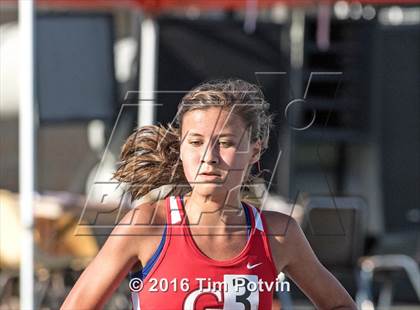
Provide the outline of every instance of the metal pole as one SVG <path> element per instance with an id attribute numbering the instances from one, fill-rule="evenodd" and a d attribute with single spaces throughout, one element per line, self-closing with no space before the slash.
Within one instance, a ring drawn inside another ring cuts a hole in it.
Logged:
<path id="1" fill-rule="evenodd" d="M 304 46 L 305 24 L 305 11 L 301 8 L 296 8 L 291 10 L 291 22 L 289 35 L 290 41 L 290 61 L 291 69 L 290 84 L 296 94 L 296 98 L 303 98 L 302 81 L 302 70 L 304 59 Z M 290 149 L 287 156 L 290 158 L 289 177 L 288 176 L 289 191 L 288 195 L 290 199 L 294 199 L 298 197 L 297 195 L 299 190 L 296 185 L 296 177 L 294 171 L 296 168 L 296 162 L 295 158 L 296 150 L 296 133 L 294 130 L 290 130 L 289 141 Z M 293 112 L 291 115 L 291 119 L 293 123 L 297 121 L 297 113 Z"/>
<path id="2" fill-rule="evenodd" d="M 21 243 L 20 282 L 20 309 L 34 309 L 34 267 L 33 256 L 34 252 L 33 227 L 34 177 L 34 89 L 34 0 L 19 0 L 18 13 L 20 44 L 19 93 L 19 181 L 20 203 L 20 213 L 22 234 Z"/>
<path id="3" fill-rule="evenodd" d="M 139 97 L 140 103 L 138 111 L 138 126 L 150 125 L 154 123 L 155 117 L 154 105 L 155 99 L 156 70 L 157 46 L 157 37 L 158 27 L 155 21 L 151 17 L 146 17 L 141 24 L 141 33 L 139 70 L 140 74 L 139 79 Z"/>

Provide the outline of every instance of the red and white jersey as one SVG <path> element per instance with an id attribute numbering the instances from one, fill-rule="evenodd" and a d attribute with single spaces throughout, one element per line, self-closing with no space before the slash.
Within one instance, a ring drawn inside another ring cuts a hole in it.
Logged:
<path id="1" fill-rule="evenodd" d="M 242 204 L 250 226 L 249 238 L 243 250 L 234 258 L 222 261 L 209 258 L 198 248 L 185 221 L 185 215 L 182 197 L 171 196 L 166 199 L 167 217 L 167 224 L 161 244 L 153 257 L 153 265 L 147 264 L 143 270 L 148 269 L 147 274 L 137 286 L 141 290 L 132 292 L 133 310 L 146 309 L 182 309 L 186 310 L 207 309 L 229 309 L 272 310 L 273 293 L 275 290 L 278 274 L 271 253 L 269 241 L 264 231 L 265 221 L 263 216 L 258 209 L 246 203 Z"/>

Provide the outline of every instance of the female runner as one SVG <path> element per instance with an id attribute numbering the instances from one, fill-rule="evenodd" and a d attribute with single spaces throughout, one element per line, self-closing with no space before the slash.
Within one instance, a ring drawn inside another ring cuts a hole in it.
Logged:
<path id="1" fill-rule="evenodd" d="M 318 261 L 297 223 L 289 216 L 276 212 L 259 210 L 251 204 L 241 200 L 244 185 L 249 184 L 251 166 L 256 163 L 267 146 L 271 121 L 267 103 L 258 87 L 241 80 L 225 80 L 202 84 L 185 95 L 178 107 L 177 127 L 148 126 L 140 128 L 129 137 L 122 150 L 120 165 L 115 174 L 116 178 L 128 185 L 135 205 L 118 224 L 96 257 L 82 274 L 62 305 L 62 309 L 100 309 L 131 270 L 138 269 L 131 282 L 133 309 L 272 309 L 273 292 L 279 289 L 277 276 L 282 272 L 292 279 L 319 309 L 356 309 L 354 302 L 343 287 Z M 172 185 L 171 192 L 162 199 L 150 202 L 136 204 L 136 200 L 152 190 L 168 184 Z"/>

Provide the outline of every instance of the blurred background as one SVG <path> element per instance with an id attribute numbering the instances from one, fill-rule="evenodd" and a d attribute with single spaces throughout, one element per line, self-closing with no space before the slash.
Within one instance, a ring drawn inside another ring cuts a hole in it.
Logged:
<path id="1" fill-rule="evenodd" d="M 367 1 L 193 0 L 67 0 L 38 0 L 33 11 L 33 108 L 33 155 L 34 180 L 33 230 L 33 255 L 20 245 L 24 235 L 20 222 L 19 193 L 19 120 L 19 65 L 21 61 L 18 19 L 18 1 L 1 0 L 0 6 L 0 309 L 22 309 L 21 296 L 32 295 L 34 309 L 57 309 L 83 270 L 106 239 L 114 224 L 130 207 L 130 197 L 111 177 L 123 142 L 138 125 L 172 122 L 179 101 L 185 92 L 203 81 L 220 78 L 240 78 L 260 85 L 275 115 L 269 150 L 264 154 L 261 167 L 266 170 L 259 188 L 267 208 L 290 214 L 298 220 L 320 260 L 341 282 L 357 302 L 360 309 L 420 309 L 420 3 L 416 1 L 378 0 Z M 273 308 L 313 309 L 298 287 L 292 285 L 290 292 L 278 293 Z M 107 309 L 126 309 L 132 306 L 126 280 L 107 304 Z M 33 261 L 34 290 L 23 292 L 19 267 Z M 83 227 L 83 233 L 74 234 L 78 227 Z"/>

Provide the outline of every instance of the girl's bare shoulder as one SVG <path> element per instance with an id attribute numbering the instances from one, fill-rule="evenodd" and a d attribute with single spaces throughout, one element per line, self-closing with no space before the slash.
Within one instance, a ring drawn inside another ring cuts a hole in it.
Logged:
<path id="1" fill-rule="evenodd" d="M 132 232 L 152 232 L 156 230 L 161 230 L 166 223 L 166 200 L 158 200 L 158 201 L 139 203 L 134 202 L 131 209 L 127 212 L 118 224 L 120 226 L 125 227 L 125 230 Z"/>
<path id="2" fill-rule="evenodd" d="M 285 243 L 293 239 L 295 235 L 299 229 L 299 225 L 293 217 L 283 213 L 275 211 L 262 211 L 264 217 L 266 222 L 267 235 L 274 237 L 281 243 Z"/>
<path id="3" fill-rule="evenodd" d="M 149 260 L 158 246 L 162 236 L 166 222 L 166 200 L 159 200 L 159 201 L 137 204 L 133 204 L 133 208 L 126 213 L 116 226 L 112 234 L 122 236 L 119 241 L 126 244 L 134 252 L 141 264 L 143 264 Z"/>

